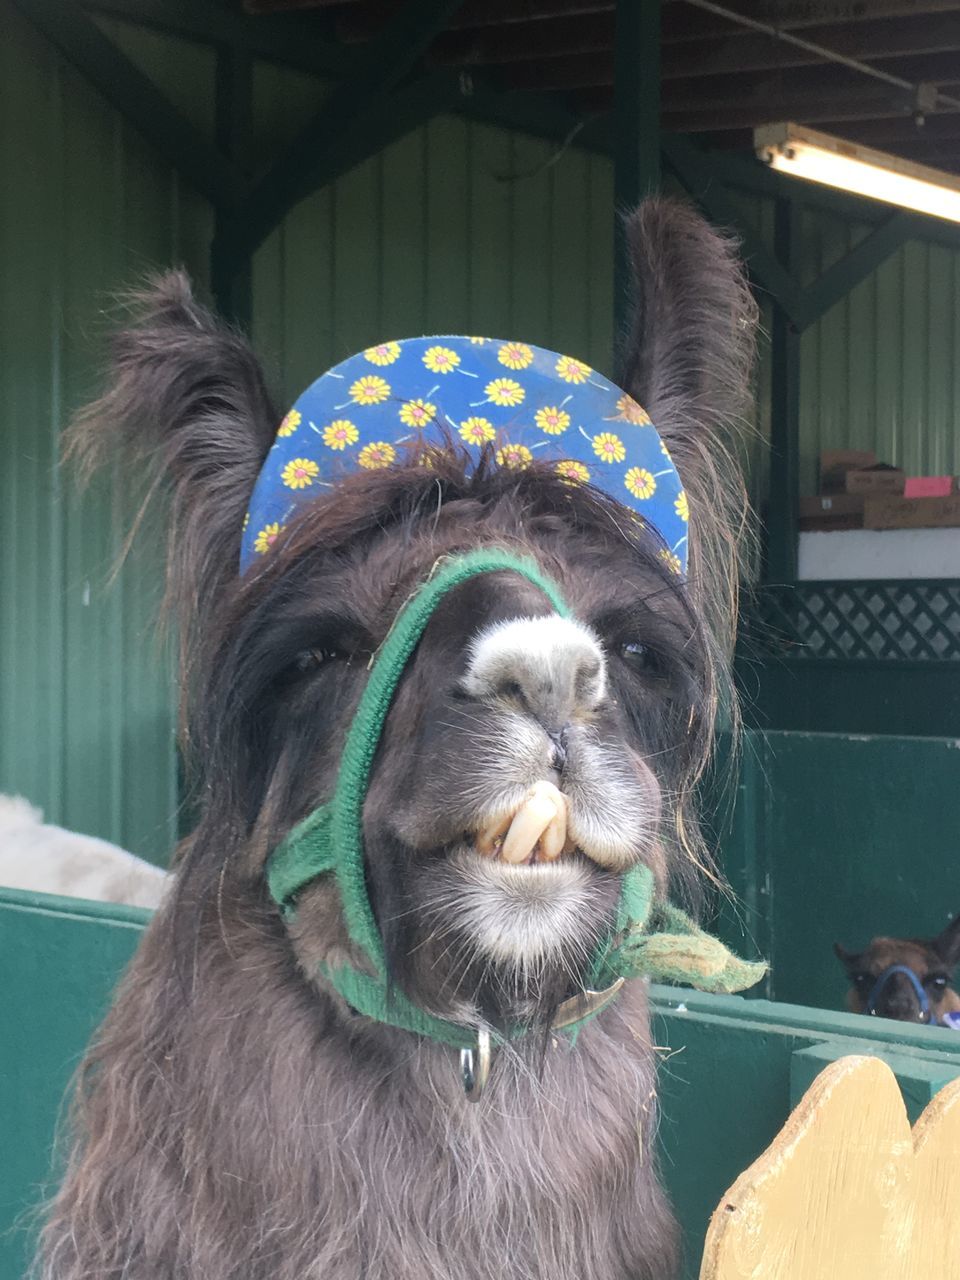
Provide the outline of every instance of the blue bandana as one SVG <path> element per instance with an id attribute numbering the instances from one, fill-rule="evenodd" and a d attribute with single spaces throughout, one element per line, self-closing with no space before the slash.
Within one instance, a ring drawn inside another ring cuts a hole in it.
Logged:
<path id="1" fill-rule="evenodd" d="M 650 418 L 630 396 L 580 360 L 519 342 L 472 337 L 432 337 L 382 343 L 344 361 L 313 382 L 283 419 L 252 494 L 241 543 L 241 573 L 269 551 L 301 506 L 334 487 L 340 478 L 359 468 L 376 469 L 404 460 L 409 446 L 443 447 L 444 432 L 459 438 L 476 458 L 485 445 L 493 444 L 498 466 L 518 468 L 545 461 L 572 484 L 590 483 L 638 514 L 663 542 L 658 554 L 675 574 L 686 573 L 688 504 L 678 473 Z"/>

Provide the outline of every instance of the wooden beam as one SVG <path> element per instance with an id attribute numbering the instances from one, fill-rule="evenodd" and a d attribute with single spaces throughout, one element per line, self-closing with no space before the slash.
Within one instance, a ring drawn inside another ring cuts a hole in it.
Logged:
<path id="1" fill-rule="evenodd" d="M 205 141 L 199 131 L 175 108 L 159 88 L 114 44 L 74 0 L 13 0 L 19 10 L 138 132 L 198 191 L 220 208 L 235 203 L 241 191 L 241 177 L 232 163 Z"/>
<path id="2" fill-rule="evenodd" d="M 909 239 L 916 235 L 922 220 L 903 210 L 891 214 L 842 258 L 835 263 L 812 284 L 804 288 L 800 296 L 797 327 L 802 331 L 814 323 L 871 274 Z"/>
<path id="3" fill-rule="evenodd" d="M 248 50 L 236 44 L 218 46 L 216 72 L 215 129 L 217 144 L 242 172 L 252 168 L 253 61 Z M 252 272 L 250 260 L 232 273 L 226 269 L 227 265 L 211 251 L 210 272 L 212 293 L 221 314 L 249 333 L 252 322 Z M 219 230 L 228 214 L 221 208 L 215 211 L 214 242 L 218 238 Z"/>
<path id="4" fill-rule="evenodd" d="M 251 16 L 235 8 L 225 0 L 84 0 L 85 8 L 184 38 L 245 49 L 251 55 L 290 66 L 311 74 L 341 78 L 353 74 L 363 59 L 359 51 L 345 48 L 334 40 L 332 24 L 320 13 Z"/>
<path id="5" fill-rule="evenodd" d="M 216 251 L 227 264 L 238 265 L 254 252 L 295 203 L 369 155 L 370 125 L 389 131 L 401 126 L 403 134 L 450 104 L 449 86 L 439 77 L 422 78 L 410 86 L 402 103 L 390 96 L 421 56 L 438 29 L 458 6 L 461 0 L 418 0 L 414 5 L 405 5 L 386 32 L 368 48 L 365 71 L 335 86 L 326 100 L 269 171 L 250 192 L 233 218 L 223 224 Z M 431 110 L 430 93 L 436 94 L 436 106 Z"/>
<path id="6" fill-rule="evenodd" d="M 796 582 L 799 488 L 800 332 L 794 318 L 798 312 L 781 306 L 778 299 L 774 308 L 771 341 L 771 427 L 768 504 L 766 526 L 766 581 L 779 584 Z M 789 273 L 798 260 L 800 210 L 795 202 L 779 199 L 775 211 L 774 249 L 778 263 Z"/>
<path id="7" fill-rule="evenodd" d="M 841 25 L 809 28 L 804 31 L 804 38 L 852 59 L 873 60 L 960 50 L 960 12 L 949 12 L 940 15 L 912 16 L 871 23 L 863 21 Z M 815 65 L 822 61 L 814 53 L 768 36 L 744 30 L 724 37 L 705 38 L 667 46 L 663 58 L 663 77 L 669 79 Z"/>
<path id="8" fill-rule="evenodd" d="M 625 232 L 624 215 L 660 186 L 660 0 L 618 0 L 616 15 L 616 47 L 614 193 L 614 366 L 618 375 L 624 364 L 622 345 L 628 330 L 632 271 L 628 241 Z"/>
<path id="9" fill-rule="evenodd" d="M 741 240 L 743 255 L 753 284 L 772 297 L 792 323 L 800 316 L 800 289 L 783 263 L 766 246 L 759 235 L 741 215 L 735 203 L 723 186 L 717 172 L 707 157 L 685 138 L 664 137 L 662 141 L 663 159 L 693 199 L 698 202 L 713 222 L 733 229 Z"/>

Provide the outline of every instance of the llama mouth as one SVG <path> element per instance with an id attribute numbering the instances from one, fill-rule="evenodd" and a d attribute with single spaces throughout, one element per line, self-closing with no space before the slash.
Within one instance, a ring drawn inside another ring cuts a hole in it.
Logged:
<path id="1" fill-rule="evenodd" d="M 476 833 L 472 844 L 481 856 L 517 866 L 556 861 L 561 855 L 573 852 L 576 846 L 568 837 L 568 800 L 551 781 L 542 780 L 535 783 L 519 806 L 493 820 Z"/>

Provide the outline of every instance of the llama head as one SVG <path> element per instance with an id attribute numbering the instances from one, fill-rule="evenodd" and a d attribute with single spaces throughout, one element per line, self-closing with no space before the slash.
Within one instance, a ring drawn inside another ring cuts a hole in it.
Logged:
<path id="1" fill-rule="evenodd" d="M 898 1020 L 937 1024 L 945 1014 L 960 1011 L 960 997 L 953 987 L 954 973 L 960 957 L 960 916 L 932 939 L 902 939 L 876 936 L 862 952 L 850 953 L 839 943 L 834 943 L 834 950 L 844 967 L 851 985 L 847 997 L 848 1008 L 854 1013 L 869 1013 Z"/>
<path id="2" fill-rule="evenodd" d="M 536 464 L 520 470 L 498 465 L 494 447 L 472 458 L 455 445 L 383 469 L 356 472 L 303 507 L 253 574 L 237 574 L 243 515 L 278 422 L 250 351 L 196 307 L 182 278 L 169 277 L 145 296 L 141 318 L 119 339 L 115 387 L 80 419 L 74 447 L 91 459 L 120 437 L 173 489 L 169 587 L 184 646 L 184 738 L 198 778 L 200 820 L 182 855 L 174 910 L 181 928 L 196 932 L 231 900 L 265 902 L 267 860 L 288 831 L 334 794 L 347 737 L 373 663 L 403 606 L 446 558 L 492 548 L 534 565 L 550 587 L 508 567 L 470 577 L 440 599 L 396 684 L 370 767 L 361 816 L 364 885 L 382 940 L 389 976 L 420 1008 L 460 1021 L 550 1020 L 560 1002 L 581 988 L 592 952 L 613 921 L 625 871 L 645 863 L 661 885 L 693 883 L 702 855 L 690 795 L 708 756 L 734 614 L 736 543 L 745 510 L 720 430 L 740 413 L 746 392 L 755 313 L 728 243 L 678 203 L 652 200 L 632 220 L 636 317 L 626 389 L 648 410 L 677 465 L 690 505 L 689 572 L 684 582 L 664 559 L 662 542 L 607 495 Z M 303 973 L 313 977 L 345 960 L 362 969 L 335 880 L 320 876 L 300 893 L 287 933 Z"/>

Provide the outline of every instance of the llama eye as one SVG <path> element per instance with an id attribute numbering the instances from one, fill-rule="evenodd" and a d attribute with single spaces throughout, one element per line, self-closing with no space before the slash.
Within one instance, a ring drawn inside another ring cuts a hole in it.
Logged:
<path id="1" fill-rule="evenodd" d="M 303 651 L 297 657 L 292 665 L 294 673 L 302 675 L 310 673 L 329 663 L 346 656 L 337 649 L 330 647 L 318 647 Z"/>
<path id="2" fill-rule="evenodd" d="M 634 642 L 621 643 L 619 650 L 620 656 L 631 668 L 637 671 L 651 671 L 657 669 L 657 657 L 654 651 L 648 646 L 640 642 Z"/>
<path id="3" fill-rule="evenodd" d="M 873 975 L 868 973 L 860 973 L 852 976 L 852 980 L 855 985 L 861 989 L 868 987 L 874 982 Z"/>
<path id="4" fill-rule="evenodd" d="M 929 976 L 925 979 L 924 985 L 931 986 L 939 990 L 944 989 L 948 983 L 947 975 L 937 974 Z"/>

